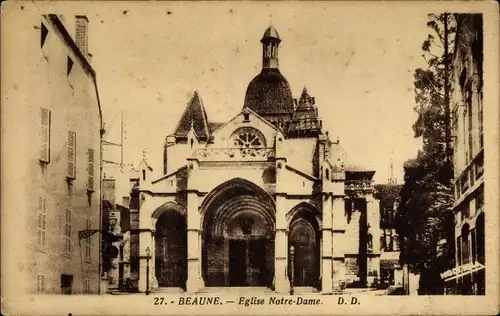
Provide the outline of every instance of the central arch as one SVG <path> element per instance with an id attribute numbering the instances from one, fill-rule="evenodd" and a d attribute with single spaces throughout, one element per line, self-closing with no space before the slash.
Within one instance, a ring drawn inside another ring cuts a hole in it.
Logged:
<path id="1" fill-rule="evenodd" d="M 275 207 L 273 198 L 260 187 L 249 181 L 239 178 L 226 182 L 214 189 L 207 197 L 202 205 L 203 219 L 203 227 L 202 264 L 203 276 L 206 286 L 271 286 L 274 274 L 274 245 Z"/>

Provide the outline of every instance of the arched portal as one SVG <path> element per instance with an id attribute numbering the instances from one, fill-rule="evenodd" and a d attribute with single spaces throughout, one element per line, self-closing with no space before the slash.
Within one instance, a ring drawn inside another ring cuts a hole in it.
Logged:
<path id="1" fill-rule="evenodd" d="M 174 211 L 166 211 L 160 215 L 156 223 L 155 246 L 155 272 L 159 287 L 178 287 L 185 288 L 187 276 L 187 235 L 185 218 L 179 213 Z"/>
<path id="2" fill-rule="evenodd" d="M 295 250 L 293 265 L 293 278 L 294 286 L 306 286 L 319 287 L 320 265 L 320 243 L 321 243 L 319 226 L 314 207 L 299 206 L 300 210 L 296 211 L 290 223 L 289 229 L 288 246 L 289 250 L 292 244 Z M 291 259 L 289 256 L 289 270 L 292 264 Z"/>
<path id="3" fill-rule="evenodd" d="M 274 201 L 263 189 L 248 181 L 241 179 L 233 179 L 215 189 L 207 197 L 202 206 L 203 215 L 203 246 L 202 250 L 203 268 L 203 276 L 206 286 L 271 286 L 274 273 Z"/>

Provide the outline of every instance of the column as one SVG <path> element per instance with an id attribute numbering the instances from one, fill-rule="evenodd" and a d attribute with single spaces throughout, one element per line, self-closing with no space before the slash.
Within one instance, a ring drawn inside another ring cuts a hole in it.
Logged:
<path id="1" fill-rule="evenodd" d="M 199 265 L 198 269 L 199 275 L 199 285 L 200 289 L 204 287 L 205 286 L 203 278 L 202 265 L 202 250 L 203 244 L 202 239 L 203 231 L 200 229 L 198 233 L 198 237 L 199 253 L 199 261 L 198 259 Z"/>
<path id="2" fill-rule="evenodd" d="M 323 208 L 322 243 L 321 242 L 322 247 L 321 251 L 322 255 L 321 260 L 322 264 L 321 265 L 322 272 L 321 285 L 321 294 L 332 294 L 332 210 L 331 197 L 327 195 L 323 195 Z"/>
<path id="3" fill-rule="evenodd" d="M 290 287 L 289 281 L 287 275 L 288 246 L 288 244 L 286 233 L 287 232 L 286 223 L 286 213 L 285 196 L 276 194 L 276 218 L 275 241 L 274 240 L 275 248 L 275 268 L 274 285 L 276 293 L 285 294 L 289 293 Z"/>
<path id="4" fill-rule="evenodd" d="M 332 255 L 333 263 L 332 261 L 333 271 L 333 289 L 336 291 L 340 290 L 343 282 L 345 282 L 345 233 L 347 223 L 345 213 L 345 207 L 344 196 L 332 196 L 332 202 L 333 208 L 332 215 L 333 219 L 332 240 Z"/>
<path id="5" fill-rule="evenodd" d="M 151 248 L 150 246 L 151 252 L 151 258 L 149 262 L 150 268 L 150 281 L 151 279 L 150 285 L 150 289 L 154 289 L 158 287 L 158 283 L 156 277 L 156 268 L 155 264 L 156 250 L 156 243 L 155 236 L 156 232 L 152 230 L 151 233 Z"/>
<path id="6" fill-rule="evenodd" d="M 153 242 L 150 228 L 139 229 L 139 282 L 138 286 L 140 292 L 145 292 L 147 289 L 147 266 L 149 263 L 149 290 L 151 290 L 151 282 L 152 278 L 151 271 L 152 273 L 152 268 L 153 250 L 153 245 L 152 247 Z M 151 253 L 151 258 L 147 259 L 146 250 L 149 246 Z"/>
<path id="7" fill-rule="evenodd" d="M 187 258 L 188 270 L 187 283 L 186 285 L 188 293 L 196 293 L 201 287 L 200 279 L 201 275 L 200 271 L 201 253 L 200 236 L 199 238 L 200 230 L 200 214 L 198 208 L 198 196 L 196 192 L 192 191 L 188 192 L 187 205 Z"/>

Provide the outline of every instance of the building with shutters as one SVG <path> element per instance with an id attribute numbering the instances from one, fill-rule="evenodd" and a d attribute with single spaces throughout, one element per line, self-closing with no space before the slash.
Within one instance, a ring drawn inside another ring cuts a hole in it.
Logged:
<path id="1" fill-rule="evenodd" d="M 201 95 L 195 91 L 172 134 L 166 137 L 164 149 L 164 175 L 158 179 L 137 178 L 131 197 L 131 243 L 138 241 L 139 247 L 132 254 L 131 272 L 138 275 L 138 287 L 141 292 L 154 285 L 159 292 L 164 288 L 180 288 L 192 293 L 212 287 L 250 286 L 268 288 L 278 293 L 288 293 L 292 279 L 296 287 L 327 293 L 340 290 L 346 286 L 367 286 L 379 277 L 380 238 L 378 201 L 374 197 L 372 179 L 375 171 L 353 164 L 337 140 L 332 140 L 322 126 L 319 102 L 304 88 L 299 97 L 294 99 L 288 82 L 279 67 L 279 48 L 281 40 L 276 29 L 272 26 L 265 30 L 262 40 L 262 70 L 248 85 L 241 112 L 226 122 L 214 122 L 209 119 Z M 289 254 L 293 245 L 294 255 Z"/>
<path id="2" fill-rule="evenodd" d="M 484 150 L 483 127 L 483 22 L 481 14 L 457 14 L 457 30 L 452 62 L 453 69 L 452 124 L 454 156 L 454 185 L 455 201 L 454 205 L 455 225 L 455 239 L 456 267 L 442 274 L 447 292 L 451 294 L 480 295 L 485 295 L 485 265 L 484 178 Z"/>
<path id="3" fill-rule="evenodd" d="M 380 280 L 386 285 L 396 287 L 403 287 L 404 283 L 403 268 L 399 261 L 400 253 L 399 242 L 398 235 L 396 231 L 395 218 L 400 200 L 400 192 L 402 185 L 396 184 L 394 180 L 386 184 L 379 184 L 375 185 L 375 196 L 380 202 L 380 249 L 381 253 L 380 260 Z"/>
<path id="4" fill-rule="evenodd" d="M 29 293 L 65 294 L 98 293 L 99 285 L 99 233 L 80 239 L 80 232 L 87 230 L 100 230 L 100 201 L 101 113 L 95 72 L 90 63 L 90 55 L 88 51 L 88 19 L 84 16 L 68 17 L 49 14 L 34 16 L 22 25 L 30 30 L 23 32 L 25 44 L 22 51 L 16 50 L 17 44 L 5 52 L 9 62 L 1 78 L 16 85 L 15 89 L 9 91 L 8 100 L 2 105 L 2 149 L 2 165 L 9 168 L 2 168 L 2 216 L 2 224 L 6 227 L 14 227 L 16 231 L 13 235 L 2 235 L 2 253 L 10 258 L 2 263 L 2 271 L 9 271 L 2 275 L 2 285 L 6 295 Z M 8 69 L 12 64 L 16 69 Z"/>

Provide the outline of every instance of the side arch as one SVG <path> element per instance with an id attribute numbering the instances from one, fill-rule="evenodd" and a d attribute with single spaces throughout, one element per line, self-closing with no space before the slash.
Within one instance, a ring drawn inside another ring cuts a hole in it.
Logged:
<path id="1" fill-rule="evenodd" d="M 311 216 L 314 220 L 319 229 L 322 227 L 322 220 L 321 211 L 317 207 L 312 204 L 308 202 L 301 202 L 295 206 L 287 213 L 286 220 L 286 227 L 290 227 L 293 219 L 300 215 Z"/>
<path id="2" fill-rule="evenodd" d="M 309 286 L 319 288 L 320 282 L 320 256 L 321 234 L 321 220 L 319 210 L 311 204 L 303 201 L 293 208 L 288 214 L 287 222 L 288 226 L 288 250 L 292 245 L 295 250 L 295 257 L 289 259 L 289 275 L 292 276 L 291 268 L 293 264 L 293 272 L 294 284 L 297 286 Z"/>
<path id="3" fill-rule="evenodd" d="M 163 204 L 154 211 L 151 216 L 153 227 L 155 231 L 154 242 L 154 258 L 155 276 L 158 282 L 158 287 L 176 287 L 185 288 L 187 277 L 187 233 L 186 208 L 178 203 L 169 201 Z"/>
<path id="4" fill-rule="evenodd" d="M 156 224 L 161 215 L 167 212 L 175 212 L 181 216 L 185 219 L 187 218 L 187 211 L 186 207 L 176 202 L 170 201 L 169 201 L 156 208 L 153 212 L 151 216 L 152 220 L 152 227 L 155 227 Z"/>

